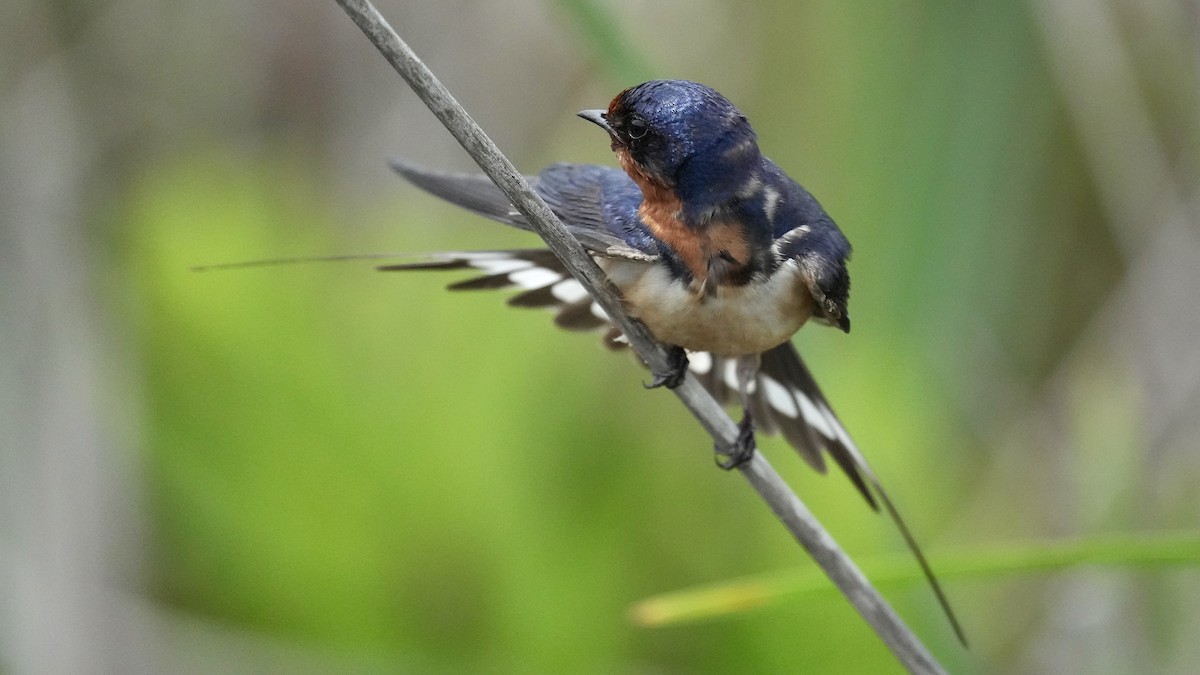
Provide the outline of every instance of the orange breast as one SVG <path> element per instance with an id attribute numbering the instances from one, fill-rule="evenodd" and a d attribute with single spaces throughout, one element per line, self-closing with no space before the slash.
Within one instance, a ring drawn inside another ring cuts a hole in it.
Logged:
<path id="1" fill-rule="evenodd" d="M 627 150 L 620 148 L 617 152 L 618 159 L 626 172 L 642 190 L 643 201 L 639 209 L 639 215 L 655 237 L 673 249 L 692 274 L 698 284 L 703 285 L 708 278 L 711 260 L 722 259 L 725 270 L 736 270 L 749 262 L 750 252 L 744 232 L 739 224 L 726 221 L 711 222 L 699 227 L 690 227 L 682 221 L 682 202 L 672 189 L 662 185 L 643 172 L 640 166 L 632 160 Z"/>
<path id="2" fill-rule="evenodd" d="M 682 205 L 672 192 L 670 200 L 655 200 L 645 199 L 639 211 L 643 221 L 656 237 L 675 250 L 696 280 L 702 284 L 707 280 L 714 261 L 718 261 L 721 268 L 728 272 L 738 270 L 750 261 L 750 253 L 743 229 L 737 223 L 725 221 L 711 222 L 697 228 L 690 227 L 681 221 L 679 216 Z"/>

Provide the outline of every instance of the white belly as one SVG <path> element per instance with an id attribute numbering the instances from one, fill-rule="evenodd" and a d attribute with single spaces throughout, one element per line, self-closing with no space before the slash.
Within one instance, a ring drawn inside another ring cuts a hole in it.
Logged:
<path id="1" fill-rule="evenodd" d="M 650 264 L 600 258 L 598 262 L 622 293 L 632 314 L 641 320 L 660 341 L 694 351 L 707 351 L 726 356 L 761 353 L 787 341 L 812 314 L 812 298 L 805 288 L 797 268 L 790 260 L 765 283 L 754 283 L 743 286 L 720 286 L 715 295 L 700 295 L 672 277 L 662 264 Z"/>

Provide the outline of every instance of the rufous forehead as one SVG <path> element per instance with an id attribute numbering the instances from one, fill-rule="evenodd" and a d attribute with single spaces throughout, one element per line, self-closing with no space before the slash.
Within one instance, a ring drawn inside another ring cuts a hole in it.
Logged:
<path id="1" fill-rule="evenodd" d="M 617 112 L 623 107 L 624 99 L 626 95 L 633 87 L 624 90 L 617 94 L 611 101 L 607 109 L 607 113 L 611 115 Z"/>

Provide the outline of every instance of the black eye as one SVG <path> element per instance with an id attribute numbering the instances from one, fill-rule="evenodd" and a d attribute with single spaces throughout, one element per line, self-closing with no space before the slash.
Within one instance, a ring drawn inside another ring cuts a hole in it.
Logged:
<path id="1" fill-rule="evenodd" d="M 637 115 L 633 115 L 629 118 L 627 132 L 631 139 L 642 139 L 649 131 L 648 125 L 644 118 Z"/>

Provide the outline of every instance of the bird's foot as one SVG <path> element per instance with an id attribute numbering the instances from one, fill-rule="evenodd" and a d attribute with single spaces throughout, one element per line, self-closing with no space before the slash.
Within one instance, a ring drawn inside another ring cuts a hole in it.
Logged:
<path id="1" fill-rule="evenodd" d="M 668 370 L 664 372 L 654 372 L 652 381 L 648 384 L 644 384 L 644 388 L 651 389 L 664 386 L 670 389 L 674 389 L 681 385 L 687 374 L 689 363 L 685 350 L 678 346 L 672 346 L 667 351 L 669 362 Z"/>
<path id="2" fill-rule="evenodd" d="M 728 471 L 739 467 L 750 461 L 754 454 L 756 445 L 752 419 L 749 409 L 746 409 L 742 421 L 738 425 L 738 434 L 733 444 L 726 448 L 716 447 L 716 463 L 719 468 Z"/>

